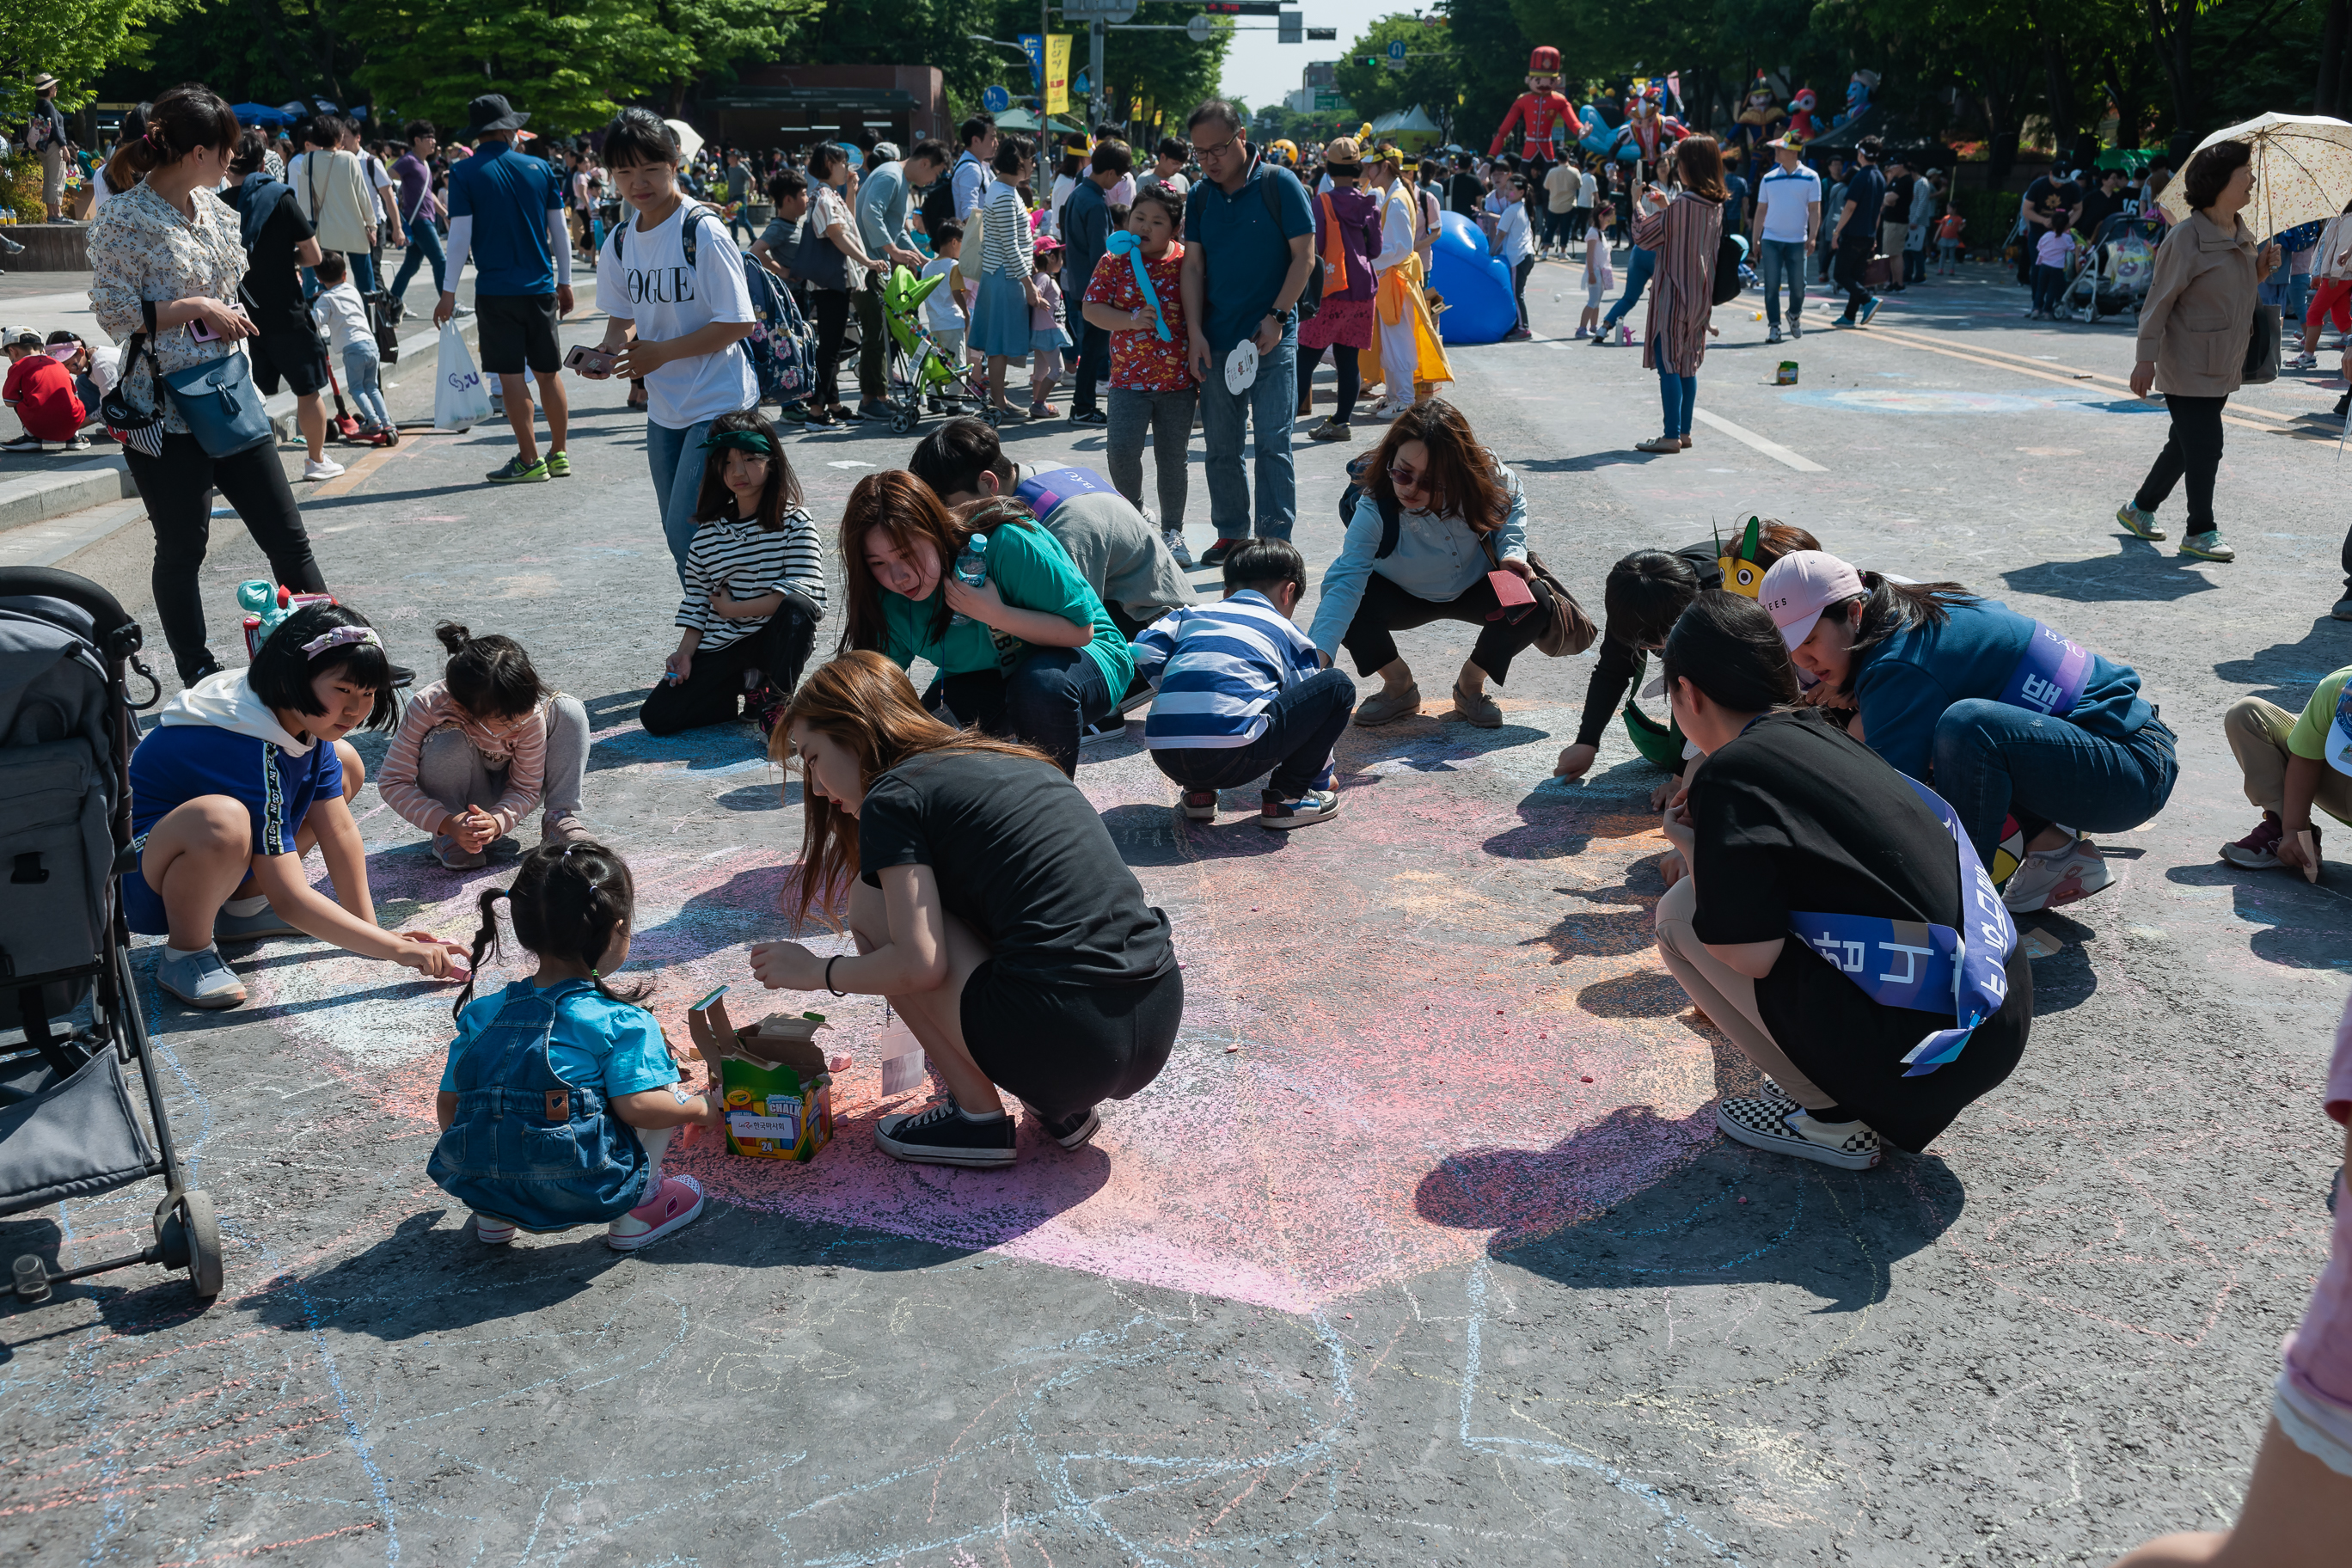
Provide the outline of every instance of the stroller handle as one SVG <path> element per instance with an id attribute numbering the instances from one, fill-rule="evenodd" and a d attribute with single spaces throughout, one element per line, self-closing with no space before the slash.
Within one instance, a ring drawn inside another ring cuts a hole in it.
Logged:
<path id="1" fill-rule="evenodd" d="M 0 568 L 0 599 L 32 596 L 54 598 L 72 605 L 90 614 L 99 643 L 112 658 L 121 658 L 139 650 L 143 641 L 138 626 L 111 594 L 98 584 L 76 574 L 47 567 L 16 566 Z M 127 644 L 118 640 L 118 635 L 126 627 L 132 634 Z"/>

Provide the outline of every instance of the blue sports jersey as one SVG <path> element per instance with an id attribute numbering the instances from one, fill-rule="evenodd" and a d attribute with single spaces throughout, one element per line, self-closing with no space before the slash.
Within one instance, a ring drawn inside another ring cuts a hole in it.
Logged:
<path id="1" fill-rule="evenodd" d="M 495 296 L 535 296 L 553 293 L 557 278 L 548 234 L 548 213 L 562 207 L 561 177 L 549 163 L 499 142 L 485 140 L 472 155 L 449 165 L 450 216 L 471 218 L 471 261 L 476 270 L 476 293 Z"/>

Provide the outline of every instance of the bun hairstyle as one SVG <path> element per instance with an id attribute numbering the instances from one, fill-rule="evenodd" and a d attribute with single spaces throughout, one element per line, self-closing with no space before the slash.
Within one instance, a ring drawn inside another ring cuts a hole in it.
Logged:
<path id="1" fill-rule="evenodd" d="M 1677 619 L 1664 644 L 1662 669 L 1669 693 L 1678 679 L 1685 679 L 1717 705 L 1736 713 L 1761 713 L 1799 700 L 1800 689 L 1793 664 L 1771 616 L 1756 601 L 1740 595 L 1713 591 L 1699 594 Z"/>
<path id="2" fill-rule="evenodd" d="M 542 846 L 527 856 L 510 889 L 488 889 L 478 899 L 481 921 L 471 948 L 472 973 L 453 1006 L 453 1017 L 461 1014 L 471 999 L 485 957 L 499 954 L 497 902 L 507 900 L 519 946 L 541 957 L 570 961 L 588 969 L 595 991 L 611 1001 L 635 1003 L 646 994 L 646 987 L 614 988 L 597 970 L 617 931 L 634 920 L 634 887 L 627 866 L 614 851 L 595 843 L 577 842 Z"/>
<path id="3" fill-rule="evenodd" d="M 451 656 L 445 668 L 444 681 L 451 698 L 469 713 L 480 718 L 520 718 L 532 712 L 553 693 L 538 675 L 526 651 L 514 640 L 500 634 L 475 638 L 464 625 L 446 621 L 436 626 L 435 635 Z"/>
<path id="4" fill-rule="evenodd" d="M 247 673 L 247 683 L 265 705 L 312 717 L 327 711 L 315 694 L 314 682 L 322 675 L 341 669 L 352 683 L 372 689 L 376 700 L 364 728 L 373 731 L 391 730 L 398 721 L 398 703 L 390 662 L 368 619 L 354 609 L 336 605 L 315 605 L 297 611 L 278 626 L 262 646 Z M 305 647 L 341 628 L 364 628 L 368 637 L 339 641 L 310 654 Z"/>
<path id="5" fill-rule="evenodd" d="M 133 141 L 125 128 L 125 139 L 106 163 L 106 176 L 110 192 L 126 192 L 153 169 L 174 164 L 197 148 L 213 148 L 226 163 L 236 148 L 242 132 L 233 110 L 222 98 L 202 84 L 189 83 L 173 88 L 154 100 L 148 111 L 144 132 Z"/>

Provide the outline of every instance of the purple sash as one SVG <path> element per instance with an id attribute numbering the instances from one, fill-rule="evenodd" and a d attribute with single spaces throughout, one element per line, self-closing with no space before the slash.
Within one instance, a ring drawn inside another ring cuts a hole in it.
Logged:
<path id="1" fill-rule="evenodd" d="M 2036 620 L 2032 637 L 2000 695 L 2000 702 L 2062 718 L 2070 712 L 2081 695 L 2091 667 L 2091 652 Z"/>

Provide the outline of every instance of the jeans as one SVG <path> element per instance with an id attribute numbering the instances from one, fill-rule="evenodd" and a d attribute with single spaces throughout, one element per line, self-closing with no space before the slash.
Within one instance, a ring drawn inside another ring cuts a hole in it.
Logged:
<path id="1" fill-rule="evenodd" d="M 1249 537 L 1252 510 L 1251 488 L 1242 464 L 1244 421 L 1255 426 L 1255 535 L 1262 538 L 1289 539 L 1296 516 L 1296 480 L 1291 438 L 1297 406 L 1297 329 L 1288 327 L 1276 351 L 1261 356 L 1255 384 L 1237 396 L 1228 390 L 1222 369 L 1225 350 L 1214 355 L 1212 373 L 1200 388 L 1213 525 L 1220 540 Z"/>
<path id="2" fill-rule="evenodd" d="M 2056 266 L 2036 263 L 2032 269 L 2032 309 L 2046 313 L 2053 312 L 2057 309 L 2065 286 L 2065 273 L 2063 268 Z"/>
<path id="3" fill-rule="evenodd" d="M 1517 330 L 1523 332 L 1529 331 L 1529 323 L 1525 299 L 1525 290 L 1528 279 L 1535 264 L 1535 258 L 1532 255 L 1519 261 L 1513 269 L 1513 282 L 1517 317 Z"/>
<path id="4" fill-rule="evenodd" d="M 2144 511 L 2154 512 L 2170 494 L 2176 483 L 2186 476 L 2188 516 L 2184 531 L 2192 534 L 2216 529 L 2212 503 L 2216 475 L 2223 449 L 2222 413 L 2227 397 L 2194 397 L 2168 393 L 2166 405 L 2170 422 L 2168 437 L 2133 500 Z"/>
<path id="5" fill-rule="evenodd" d="M 1938 254 L 1938 272 L 1950 273 L 1956 269 L 1958 256 L 1960 247 L 1958 240 L 1941 239 L 1937 241 Z"/>
<path id="6" fill-rule="evenodd" d="M 1847 293 L 1847 304 L 1842 319 L 1849 322 L 1855 321 L 1859 313 L 1873 299 L 1864 282 L 1874 255 L 1868 244 L 1857 247 L 1840 247 L 1834 253 L 1834 279 L 1837 287 Z"/>
<path id="7" fill-rule="evenodd" d="M 1362 598 L 1341 641 L 1361 675 L 1373 675 L 1401 657 L 1391 632 L 1420 627 L 1443 619 L 1481 626 L 1469 658 L 1496 684 L 1506 684 L 1512 658 L 1529 646 L 1549 621 L 1550 589 L 1539 580 L 1528 584 L 1538 601 L 1515 623 L 1494 617 L 1500 605 L 1490 579 L 1484 574 L 1453 601 L 1433 601 L 1420 598 L 1375 571 L 1367 580 Z"/>
<path id="8" fill-rule="evenodd" d="M 2097 734 L 2058 717 L 1992 700 L 1967 699 L 1949 705 L 1937 723 L 1932 744 L 1933 789 L 1951 805 L 1981 861 L 1990 864 L 2006 817 L 2015 815 L 2030 833 L 2050 824 L 2063 824 L 2079 833 L 2128 831 L 2155 817 L 2168 801 L 2178 773 L 2173 732 L 2154 716 L 2136 733 L 2120 739 Z"/>
<path id="9" fill-rule="evenodd" d="M 375 287 L 376 276 L 373 258 L 368 252 L 345 252 L 345 257 L 352 279 L 357 291 L 362 295 L 373 292 Z"/>
<path id="10" fill-rule="evenodd" d="M 1687 437 L 1690 431 L 1696 395 L 1696 376 L 1676 374 L 1665 364 L 1662 345 L 1657 371 L 1659 377 L 1664 424 L 1664 434 L 1669 437 Z"/>
<path id="11" fill-rule="evenodd" d="M 418 788 L 449 813 L 457 815 L 472 805 L 488 808 L 504 795 L 511 775 L 509 764 L 488 760 L 460 729 L 452 724 L 427 734 L 418 749 L 415 780 Z M 580 814 L 583 803 L 583 783 L 589 743 L 589 726 L 584 706 L 577 698 L 560 694 L 548 700 L 545 711 L 545 758 L 541 796 L 543 822 Z"/>
<path id="12" fill-rule="evenodd" d="M 1032 744 L 1045 752 L 1067 775 L 1074 776 L 1081 733 L 1086 725 L 1107 719 L 1113 711 L 1113 698 L 1099 667 L 1082 648 L 1038 647 L 1029 652 L 1009 675 L 992 669 L 946 676 L 939 690 L 959 720 L 977 724 L 985 732 Z"/>
<path id="13" fill-rule="evenodd" d="M 648 419 L 646 425 L 646 451 L 664 535 L 684 587 L 688 552 L 698 526 L 695 515 L 706 464 L 699 448 L 709 431 L 711 421 L 703 421 L 679 431 Z"/>
<path id="14" fill-rule="evenodd" d="M 1790 322 L 1795 323 L 1801 311 L 1806 291 L 1806 249 L 1804 240 L 1759 240 L 1759 268 L 1769 327 L 1776 330 L 1781 325 L 1780 302 L 1781 285 L 1785 280 L 1789 294 L 1788 312 Z"/>
<path id="15" fill-rule="evenodd" d="M 420 267 L 429 262 L 436 295 L 445 289 L 446 253 L 444 241 L 438 229 L 429 222 L 419 221 L 407 226 L 407 253 L 393 281 L 390 291 L 394 300 L 402 300 Z"/>
<path id="16" fill-rule="evenodd" d="M 1328 349 L 1337 373 L 1336 396 L 1337 406 L 1331 418 L 1333 423 L 1343 427 L 1349 426 L 1360 397 L 1360 349 L 1336 343 Z M 1296 376 L 1303 403 L 1307 401 L 1315 372 L 1327 350 L 1301 346 Z"/>
<path id="17" fill-rule="evenodd" d="M 1108 388 L 1106 459 L 1114 487 L 1133 505 L 1141 509 L 1142 449 L 1148 428 L 1153 444 L 1160 528 L 1181 528 L 1188 492 L 1188 452 L 1197 390 L 1191 386 L 1163 393 L 1115 387 Z"/>
<path id="18" fill-rule="evenodd" d="M 328 591 L 273 442 L 217 460 L 205 453 L 194 435 L 166 434 L 159 456 L 152 458 L 126 447 L 124 455 L 156 538 L 150 585 L 176 669 L 184 685 L 219 665 L 206 646 L 200 572 L 205 557 L 211 521 L 210 491 L 215 487 L 236 512 L 268 561 L 274 581 L 301 594 Z"/>
<path id="19" fill-rule="evenodd" d="M 1642 297 L 1654 271 L 1656 261 L 1656 252 L 1636 247 L 1628 258 L 1624 292 L 1619 301 L 1611 308 L 1601 321 L 1601 331 L 1604 334 L 1628 314 Z"/>
<path id="20" fill-rule="evenodd" d="M 1072 414 L 1094 411 L 1100 405 L 1097 388 L 1109 377 L 1110 335 L 1108 330 L 1084 321 L 1083 301 L 1078 296 L 1084 290 L 1070 290 L 1065 297 L 1066 329 L 1071 338 L 1076 383 L 1072 399 Z"/>
<path id="21" fill-rule="evenodd" d="M 887 358 L 891 341 L 887 325 L 880 290 L 866 287 L 852 296 L 861 332 L 858 371 L 861 401 L 886 401 L 887 394 Z"/>
<path id="22" fill-rule="evenodd" d="M 1265 708 L 1266 727 L 1256 740 L 1235 748 L 1154 747 L 1150 754 L 1163 773 L 1189 794 L 1237 788 L 1272 770 L 1265 793 L 1286 801 L 1298 800 L 1308 788 L 1330 789 L 1332 747 L 1350 719 L 1356 697 L 1355 681 L 1343 670 L 1328 668 L 1276 695 Z"/>
<path id="23" fill-rule="evenodd" d="M 380 357 L 373 344 L 365 343 L 345 343 L 341 352 L 345 374 L 345 390 L 357 406 L 362 426 L 389 429 L 394 427 L 380 388 Z"/>
<path id="24" fill-rule="evenodd" d="M 684 682 L 656 682 L 641 706 L 638 721 L 648 734 L 665 736 L 700 727 L 730 722 L 738 717 L 737 702 L 744 693 L 742 675 L 750 668 L 759 668 L 766 684 L 787 695 L 794 689 L 810 656 L 821 610 L 804 596 L 790 589 L 783 591 L 784 605 L 761 626 L 735 641 L 709 651 L 697 650 Z"/>

